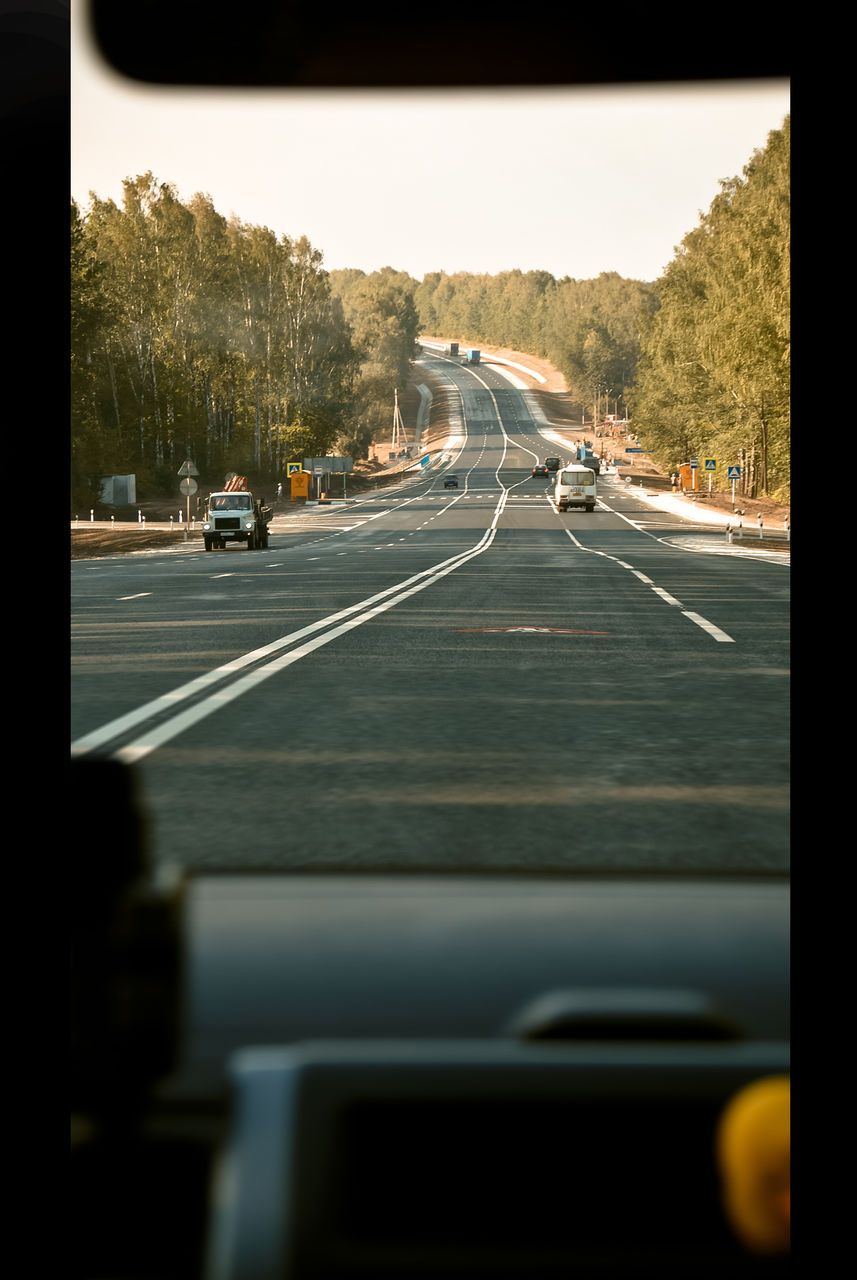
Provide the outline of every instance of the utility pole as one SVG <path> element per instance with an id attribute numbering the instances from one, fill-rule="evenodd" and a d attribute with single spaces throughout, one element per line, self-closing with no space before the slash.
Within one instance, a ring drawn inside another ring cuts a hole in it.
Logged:
<path id="1" fill-rule="evenodd" d="M 394 408 L 392 438 L 392 449 L 394 454 L 398 455 L 398 448 L 400 437 L 406 448 L 408 443 L 403 421 L 398 405 L 398 396 L 397 389 L 394 393 Z"/>

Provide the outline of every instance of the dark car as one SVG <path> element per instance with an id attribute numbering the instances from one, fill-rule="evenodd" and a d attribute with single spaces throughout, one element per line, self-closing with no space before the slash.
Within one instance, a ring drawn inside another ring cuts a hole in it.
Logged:
<path id="1" fill-rule="evenodd" d="M 444 480 L 444 488 L 458 488 L 458 478 L 454 475 L 449 475 Z"/>
<path id="2" fill-rule="evenodd" d="M 548 466 L 544 464 L 537 464 L 532 469 L 532 477 L 547 477 L 549 474 Z"/>
<path id="3" fill-rule="evenodd" d="M 560 464 L 560 459 L 557 457 L 549 457 L 545 459 L 545 464 L 549 472 L 555 472 L 559 470 Z"/>

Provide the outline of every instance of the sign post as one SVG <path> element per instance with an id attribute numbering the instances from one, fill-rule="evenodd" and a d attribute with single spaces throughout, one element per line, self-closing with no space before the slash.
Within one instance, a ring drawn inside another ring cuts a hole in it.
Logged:
<path id="1" fill-rule="evenodd" d="M 727 473 L 727 477 L 731 482 L 731 498 L 733 507 L 734 509 L 735 497 L 735 481 L 740 478 L 741 470 L 740 466 L 736 465 L 728 466 Z"/>
<path id="2" fill-rule="evenodd" d="M 717 469 L 717 460 L 714 458 L 706 458 L 704 461 L 704 468 L 708 476 L 708 493 L 710 498 L 711 492 L 711 481 L 712 475 Z"/>
<path id="3" fill-rule="evenodd" d="M 692 471 L 693 487 L 693 491 L 697 492 L 697 482 L 698 458 L 691 458 L 689 464 Z"/>
<path id="4" fill-rule="evenodd" d="M 188 459 L 184 463 L 177 474 L 181 477 L 180 488 L 181 493 L 187 497 L 187 508 L 185 532 L 184 536 L 186 541 L 190 522 L 190 498 L 198 489 L 197 481 L 191 477 L 199 476 L 199 472 L 192 460 Z"/>

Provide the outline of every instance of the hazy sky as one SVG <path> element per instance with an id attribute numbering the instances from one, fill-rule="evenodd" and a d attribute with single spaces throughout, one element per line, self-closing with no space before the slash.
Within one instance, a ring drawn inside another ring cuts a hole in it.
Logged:
<path id="1" fill-rule="evenodd" d="M 80 25 L 80 0 L 72 0 L 70 192 L 85 211 L 91 193 L 121 202 L 121 180 L 150 170 L 187 201 L 198 191 L 207 192 L 219 212 L 294 238 L 305 234 L 330 270 L 352 266 L 369 272 L 388 265 L 420 279 L 429 271 L 495 273 L 516 268 L 587 280 L 607 270 L 638 280 L 655 281 L 719 191 L 718 180 L 736 176 L 790 111 L 788 81 L 765 81 L 657 88 L 422 91 L 226 91 L 143 88 L 122 80 L 101 65 Z"/>

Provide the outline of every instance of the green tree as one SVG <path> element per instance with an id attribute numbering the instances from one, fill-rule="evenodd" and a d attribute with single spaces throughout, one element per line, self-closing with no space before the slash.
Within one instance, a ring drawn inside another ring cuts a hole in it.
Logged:
<path id="1" fill-rule="evenodd" d="M 339 291 L 345 318 L 350 328 L 353 344 L 360 368 L 355 387 L 354 418 L 349 430 L 344 431 L 341 446 L 351 456 L 366 457 L 372 440 L 378 437 L 391 422 L 395 391 L 405 387 L 416 354 L 420 323 L 414 298 L 415 282 L 405 274 L 388 267 L 368 275 L 335 274 L 331 285 Z"/>
<path id="2" fill-rule="evenodd" d="M 72 507 L 91 507 L 100 495 L 100 476 L 111 471 L 116 454 L 103 408 L 99 402 L 102 391 L 98 365 L 103 362 L 103 336 L 113 321 L 104 286 L 103 272 L 78 206 L 74 200 L 71 204 L 70 235 L 70 347 L 71 493 Z"/>
<path id="3" fill-rule="evenodd" d="M 639 432 L 660 463 L 671 466 L 700 451 L 742 466 L 742 492 L 751 497 L 766 493 L 788 502 L 789 476 L 790 317 L 789 312 L 789 118 L 780 130 L 770 133 L 765 149 L 756 151 L 740 177 L 721 182 L 721 191 L 698 226 L 685 236 L 675 258 L 656 285 L 660 309 L 646 327 L 638 378 L 633 398 Z"/>
<path id="4" fill-rule="evenodd" d="M 137 473 L 139 490 L 174 482 L 180 461 L 189 455 L 208 473 L 232 469 L 261 476 L 279 474 L 287 451 L 325 452 L 351 418 L 356 359 L 339 301 L 333 298 L 319 252 L 304 238 L 294 242 L 265 228 L 224 219 L 202 192 L 183 205 L 173 187 L 146 174 L 124 181 L 122 207 L 93 195 L 87 213 L 72 209 L 72 438 L 76 475 L 120 469 Z"/>

